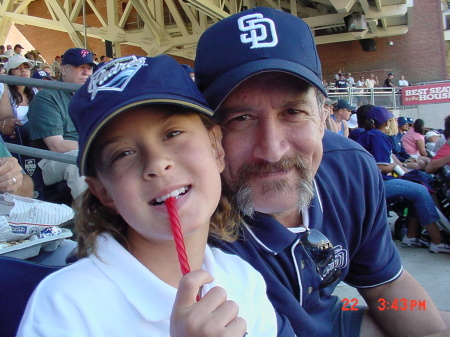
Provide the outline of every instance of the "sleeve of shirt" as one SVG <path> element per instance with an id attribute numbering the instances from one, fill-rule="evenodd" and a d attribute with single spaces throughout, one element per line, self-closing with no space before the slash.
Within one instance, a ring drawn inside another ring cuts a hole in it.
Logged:
<path id="1" fill-rule="evenodd" d="M 34 140 L 57 135 L 63 135 L 63 123 L 59 105 L 54 95 L 52 95 L 50 91 L 43 90 L 36 94 L 31 103 L 27 115 L 29 120 L 31 139 Z"/>
<path id="2" fill-rule="evenodd" d="M 389 225 L 387 223 L 386 199 L 384 189 L 384 183 L 378 169 L 373 162 L 368 161 L 366 167 L 364 176 L 364 194 L 365 204 L 360 206 L 365 208 L 365 216 L 358 248 L 351 258 L 349 271 L 345 279 L 345 282 L 357 288 L 372 287 L 384 284 L 392 281 L 399 277 L 402 271 L 402 267 L 399 254 L 393 242 Z"/>

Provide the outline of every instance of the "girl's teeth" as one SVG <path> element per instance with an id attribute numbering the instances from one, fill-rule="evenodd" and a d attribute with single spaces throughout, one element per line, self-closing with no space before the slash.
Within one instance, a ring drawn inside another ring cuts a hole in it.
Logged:
<path id="1" fill-rule="evenodd" d="M 183 187 L 181 188 L 173 191 L 169 194 L 165 195 L 161 197 L 156 198 L 156 202 L 161 203 L 168 199 L 170 197 L 176 197 L 185 192 L 189 189 L 185 187 Z"/>

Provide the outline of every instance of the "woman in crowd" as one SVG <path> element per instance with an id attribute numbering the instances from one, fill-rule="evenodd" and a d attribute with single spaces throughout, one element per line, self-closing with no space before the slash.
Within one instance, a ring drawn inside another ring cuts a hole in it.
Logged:
<path id="1" fill-rule="evenodd" d="M 368 111 L 365 127 L 366 131 L 359 137 L 357 141 L 372 154 L 383 176 L 387 198 L 404 197 L 413 207 L 413 212 L 409 211 L 408 227 L 406 235 L 402 239 L 402 243 L 407 246 L 424 247 L 429 247 L 430 252 L 441 253 L 450 253 L 450 246 L 443 242 L 439 229 L 436 222 L 439 218 L 435 205 L 426 187 L 420 184 L 399 178 L 395 178 L 391 173 L 394 172 L 401 176 L 405 174 L 406 168 L 398 164 L 400 162 L 392 157 L 392 145 L 387 135 L 393 114 L 389 112 L 383 107 L 375 106 Z M 425 227 L 430 237 L 431 243 L 420 237 L 420 225 Z"/>
<path id="2" fill-rule="evenodd" d="M 425 135 L 425 122 L 421 119 L 416 119 L 414 123 L 412 128 L 411 128 L 405 133 L 401 139 L 402 144 L 408 154 L 415 158 L 423 161 L 427 164 L 430 160 L 426 151 L 424 133 Z"/>
<path id="3" fill-rule="evenodd" d="M 29 134 L 27 114 L 30 103 L 37 91 L 36 88 L 10 84 L 5 87 L 5 91 L 0 100 L 0 129 L 5 141 L 23 145 L 27 145 L 29 141 Z M 24 78 L 31 78 L 31 64 L 23 55 L 14 55 L 9 59 L 6 70 L 8 75 Z"/>

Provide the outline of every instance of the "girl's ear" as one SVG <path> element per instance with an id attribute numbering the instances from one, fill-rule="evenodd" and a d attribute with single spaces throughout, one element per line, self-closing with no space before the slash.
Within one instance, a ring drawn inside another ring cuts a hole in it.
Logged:
<path id="1" fill-rule="evenodd" d="M 220 173 L 224 170 L 225 166 L 224 159 L 225 155 L 224 150 L 221 143 L 222 141 L 222 132 L 220 126 L 216 125 L 214 125 L 209 131 L 210 138 L 213 149 L 214 157 L 218 166 Z"/>
<path id="2" fill-rule="evenodd" d="M 117 209 L 115 205 L 114 201 L 109 195 L 107 190 L 103 184 L 100 180 L 100 179 L 92 177 L 85 177 L 85 182 L 86 182 L 91 193 L 97 197 L 102 204 L 106 207 L 107 207 L 116 213 L 118 213 Z"/>

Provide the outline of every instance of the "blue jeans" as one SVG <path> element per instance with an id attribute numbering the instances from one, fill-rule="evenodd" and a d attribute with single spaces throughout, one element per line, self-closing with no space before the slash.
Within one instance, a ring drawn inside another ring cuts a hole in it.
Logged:
<path id="1" fill-rule="evenodd" d="M 384 180 L 386 196 L 387 198 L 392 197 L 397 197 L 402 196 L 410 203 L 413 205 L 416 216 L 421 226 L 425 226 L 437 221 L 440 218 L 436 210 L 436 208 L 432 198 L 425 186 L 409 181 L 401 179 L 393 179 L 389 180 Z"/>

